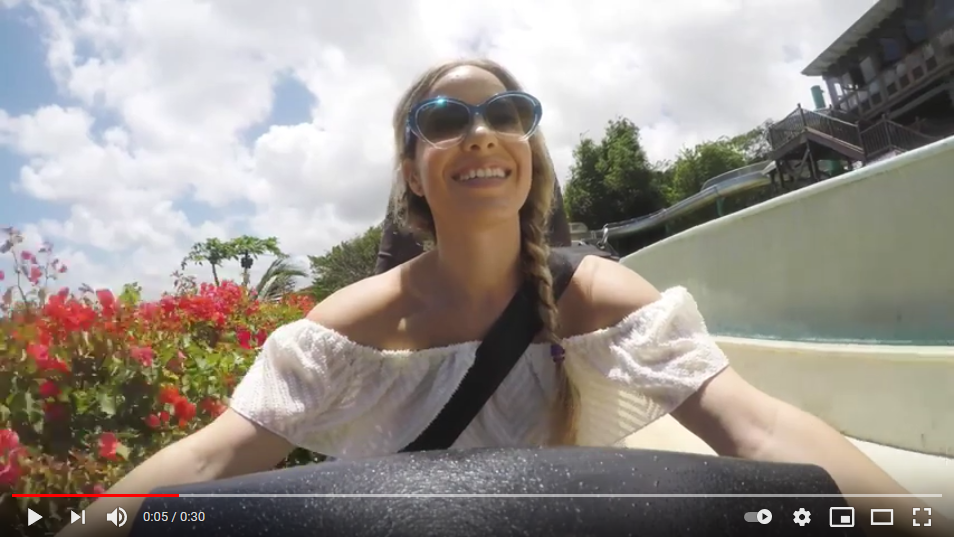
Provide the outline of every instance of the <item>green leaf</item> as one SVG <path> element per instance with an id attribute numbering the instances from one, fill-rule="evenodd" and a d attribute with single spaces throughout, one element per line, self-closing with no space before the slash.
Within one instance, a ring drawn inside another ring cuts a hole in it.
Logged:
<path id="1" fill-rule="evenodd" d="M 104 393 L 99 395 L 97 399 L 100 407 L 101 411 L 108 416 L 114 416 L 116 413 L 116 402 L 115 397 Z"/>
<path id="2" fill-rule="evenodd" d="M 30 415 L 36 410 L 35 401 L 32 394 L 28 391 L 24 393 L 24 409 L 27 414 Z"/>
<path id="3" fill-rule="evenodd" d="M 72 393 L 74 394 L 73 403 L 77 413 L 80 414 L 85 414 L 89 411 L 90 407 L 90 403 L 89 399 L 84 392 L 77 390 Z"/>

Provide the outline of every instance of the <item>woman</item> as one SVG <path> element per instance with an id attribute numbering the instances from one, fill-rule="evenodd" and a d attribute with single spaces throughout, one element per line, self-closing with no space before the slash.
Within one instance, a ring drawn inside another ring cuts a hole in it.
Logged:
<path id="1" fill-rule="evenodd" d="M 612 261 L 590 256 L 579 267 L 558 304 L 553 303 L 544 234 L 554 191 L 554 174 L 538 124 L 542 109 L 501 66 L 489 61 L 461 61 L 431 69 L 404 96 L 393 118 L 399 177 L 393 190 L 396 221 L 433 238 L 435 248 L 392 270 L 351 285 L 323 301 L 304 319 L 276 329 L 231 399 L 230 409 L 207 427 L 157 453 L 113 487 L 110 493 L 144 493 L 157 487 L 217 479 L 271 469 L 298 445 L 345 460 L 394 453 L 411 442 L 440 410 L 467 371 L 479 341 L 526 279 L 535 284 L 544 330 L 460 438 L 454 447 L 572 444 L 609 446 L 668 412 L 722 455 L 769 461 L 807 462 L 825 467 L 845 493 L 907 493 L 833 429 L 816 418 L 758 391 L 734 372 L 708 333 L 690 295 L 681 288 L 660 293 L 635 273 Z M 105 512 L 122 505 L 135 518 L 138 499 L 110 499 L 91 506 L 89 520 L 102 520 Z M 856 507 L 900 507 L 903 500 L 851 499 Z M 640 410 L 615 420 L 599 410 L 608 404 Z M 565 360 L 550 358 L 553 342 L 565 348 Z M 129 531 L 104 525 L 103 533 Z"/>

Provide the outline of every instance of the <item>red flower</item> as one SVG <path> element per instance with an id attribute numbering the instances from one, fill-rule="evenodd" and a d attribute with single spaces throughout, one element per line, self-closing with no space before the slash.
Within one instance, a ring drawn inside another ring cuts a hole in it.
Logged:
<path id="1" fill-rule="evenodd" d="M 262 347 L 267 339 L 268 335 L 267 330 L 261 329 L 256 333 L 257 345 L 258 347 Z"/>
<path id="2" fill-rule="evenodd" d="M 177 388 L 170 385 L 168 385 L 161 388 L 159 394 L 159 401 L 163 404 L 173 404 L 181 398 Z"/>
<path id="3" fill-rule="evenodd" d="M 168 423 L 170 419 L 170 415 L 167 411 L 163 410 L 159 414 L 160 419 L 162 423 Z"/>
<path id="4" fill-rule="evenodd" d="M 49 357 L 49 349 L 47 345 L 39 344 L 29 344 L 27 347 L 27 352 L 35 361 L 38 368 L 42 371 L 60 371 L 67 374 L 70 370 L 68 364 L 55 358 Z"/>
<path id="5" fill-rule="evenodd" d="M 185 398 L 183 396 L 174 403 L 174 414 L 179 420 L 180 427 L 184 426 L 184 423 L 194 419 L 196 412 L 196 406 Z"/>
<path id="6" fill-rule="evenodd" d="M 116 460 L 117 456 L 116 451 L 119 443 L 114 433 L 108 432 L 102 434 L 99 439 L 99 456 L 109 460 Z"/>
<path id="7" fill-rule="evenodd" d="M 67 272 L 67 268 L 66 265 L 60 265 L 59 269 L 58 270 L 59 273 L 63 273 Z"/>
<path id="8" fill-rule="evenodd" d="M 43 276 L 43 272 L 41 268 L 35 265 L 30 267 L 28 279 L 32 284 L 37 285 L 42 277 Z"/>
<path id="9" fill-rule="evenodd" d="M 9 488 L 13 488 L 17 483 L 21 475 L 18 458 L 22 448 L 17 433 L 9 429 L 0 429 L 0 460 L 6 458 L 6 462 L 0 464 L 0 487 Z"/>
<path id="10" fill-rule="evenodd" d="M 11 429 L 0 429 L 0 457 L 8 456 L 13 453 L 21 447 L 17 433 Z"/>
<path id="11" fill-rule="evenodd" d="M 245 329 L 240 329 L 236 331 L 236 336 L 239 346 L 245 349 L 250 349 L 252 348 L 250 344 L 251 335 L 249 331 Z"/>
<path id="12" fill-rule="evenodd" d="M 50 380 L 46 380 L 40 385 L 39 389 L 39 393 L 42 398 L 52 398 L 57 397 L 60 393 L 60 388 L 54 382 Z"/>
<path id="13" fill-rule="evenodd" d="M 23 261 L 30 261 L 34 259 L 35 258 L 31 252 L 27 251 L 22 251 L 20 256 Z"/>
<path id="14" fill-rule="evenodd" d="M 57 294 L 60 298 L 68 298 L 70 291 L 69 287 L 62 287 Z"/>
<path id="15" fill-rule="evenodd" d="M 149 428 L 154 429 L 159 428 L 161 424 L 160 419 L 156 414 L 151 414 L 146 417 L 144 421 Z"/>
<path id="16" fill-rule="evenodd" d="M 49 349 L 46 345 L 36 344 L 29 344 L 26 349 L 28 354 L 35 360 L 38 362 L 45 361 L 49 359 L 48 353 Z"/>
<path id="17" fill-rule="evenodd" d="M 130 353 L 131 357 L 145 367 L 149 367 L 153 366 L 155 353 L 151 347 L 137 347 L 130 347 Z"/>
<path id="18" fill-rule="evenodd" d="M 4 271 L 0 270 L 0 281 L 1 281 L 5 278 L 5 274 Z"/>
<path id="19" fill-rule="evenodd" d="M 200 404 L 201 409 L 209 414 L 214 417 L 217 417 L 223 413 L 226 409 L 226 405 L 219 401 L 213 398 L 205 398 Z"/>
<path id="20" fill-rule="evenodd" d="M 105 494 L 107 489 L 101 484 L 97 484 L 87 487 L 87 494 Z"/>
<path id="21" fill-rule="evenodd" d="M 99 289 L 95 293 L 102 309 L 103 315 L 111 317 L 115 314 L 116 301 L 112 292 L 107 289 Z"/>

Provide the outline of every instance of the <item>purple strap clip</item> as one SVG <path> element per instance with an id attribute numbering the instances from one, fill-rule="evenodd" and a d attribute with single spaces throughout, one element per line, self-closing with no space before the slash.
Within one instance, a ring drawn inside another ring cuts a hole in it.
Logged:
<path id="1" fill-rule="evenodd" d="M 550 348 L 551 356 L 553 360 L 556 364 L 562 364 L 565 358 L 565 350 L 563 346 L 559 344 L 553 343 Z"/>

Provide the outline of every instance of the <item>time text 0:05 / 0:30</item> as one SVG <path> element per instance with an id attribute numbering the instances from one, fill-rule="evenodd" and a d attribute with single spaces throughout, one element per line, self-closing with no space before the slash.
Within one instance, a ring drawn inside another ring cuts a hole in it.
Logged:
<path id="1" fill-rule="evenodd" d="M 201 511 L 175 512 L 147 512 L 142 512 L 142 518 L 144 522 L 205 522 L 205 513 Z"/>

